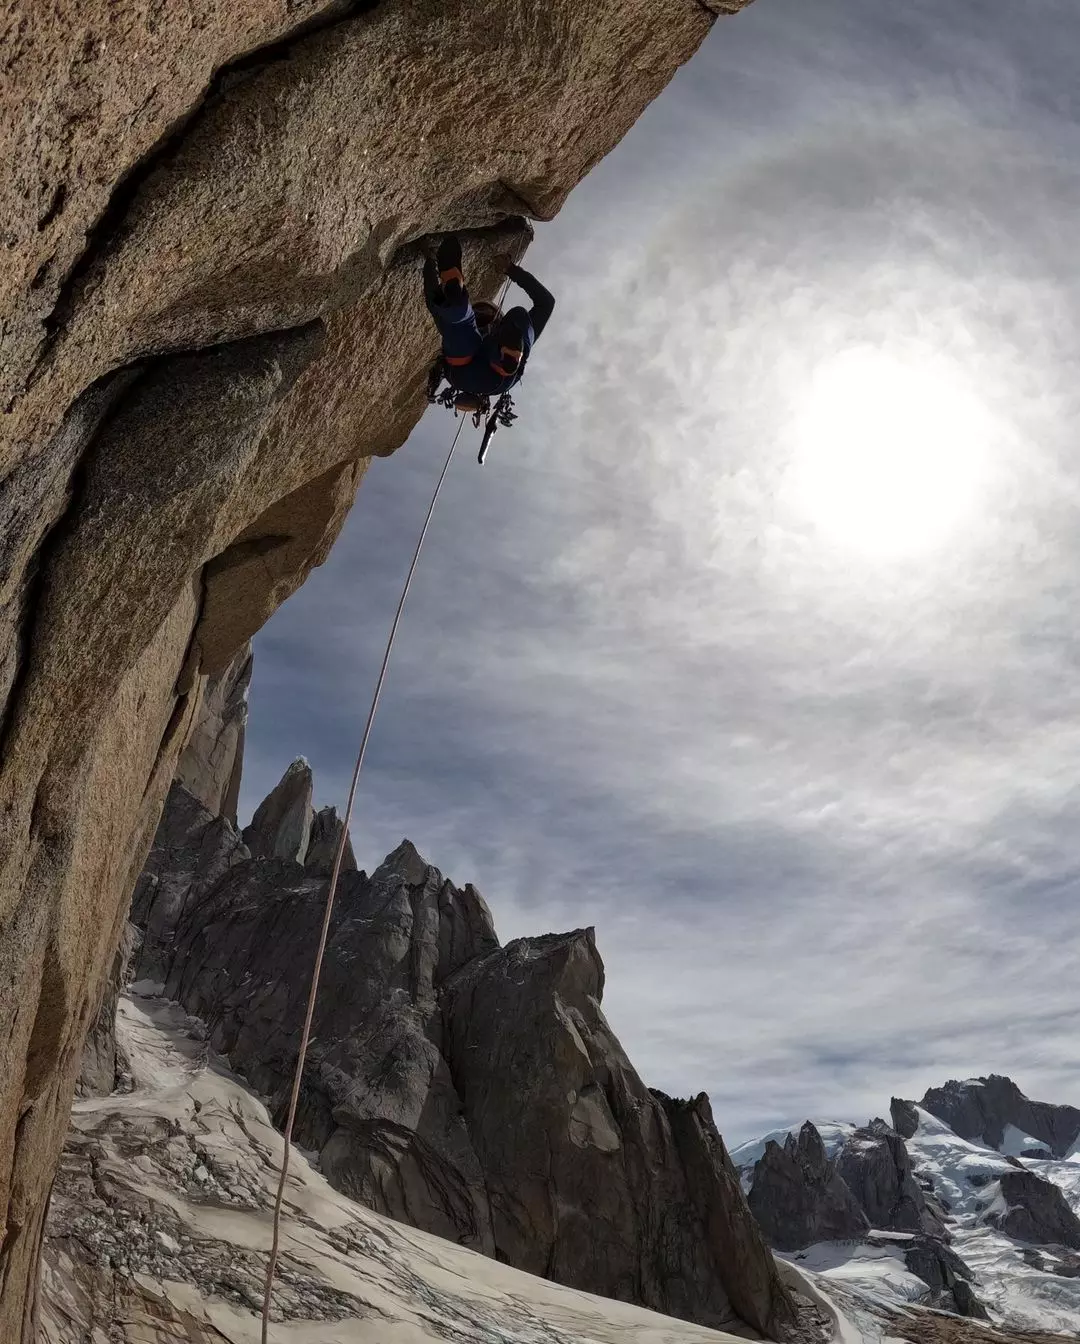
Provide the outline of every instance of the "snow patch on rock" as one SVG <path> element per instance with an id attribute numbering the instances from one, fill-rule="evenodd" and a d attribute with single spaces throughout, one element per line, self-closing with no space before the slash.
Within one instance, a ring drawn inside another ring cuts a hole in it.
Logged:
<path id="1" fill-rule="evenodd" d="M 1052 1157 L 1051 1149 L 1043 1141 L 1025 1133 L 1009 1122 L 1005 1127 L 1003 1138 L 998 1150 L 1005 1156 L 1019 1157 L 1034 1150 L 1045 1152 L 1048 1157 Z"/>

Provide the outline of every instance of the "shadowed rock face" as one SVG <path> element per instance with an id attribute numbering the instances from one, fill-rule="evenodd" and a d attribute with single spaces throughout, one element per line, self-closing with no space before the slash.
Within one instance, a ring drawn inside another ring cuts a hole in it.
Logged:
<path id="1" fill-rule="evenodd" d="M 251 645 L 246 643 L 222 673 L 202 680 L 202 697 L 191 732 L 177 765 L 176 780 L 214 814 L 219 814 L 236 825 L 248 707 L 247 696 L 253 668 Z"/>
<path id="2" fill-rule="evenodd" d="M 1046 1144 L 1055 1157 L 1063 1158 L 1080 1136 L 1080 1110 L 1073 1107 L 1030 1101 L 1008 1077 L 991 1075 L 985 1078 L 947 1082 L 943 1087 L 928 1090 L 920 1105 L 945 1123 L 963 1138 L 1000 1149 L 1008 1125 Z"/>
<path id="3" fill-rule="evenodd" d="M 603 968 L 590 930 L 523 940 L 470 961 L 447 982 L 442 995 L 445 1047 L 488 1192 L 495 1245 L 500 1256 L 535 1273 L 717 1327 L 729 1323 L 737 1300 L 741 1317 L 760 1330 L 779 1325 L 781 1298 L 768 1255 L 745 1210 L 737 1175 L 716 1131 L 706 1097 L 680 1104 L 645 1088 L 602 1015 Z"/>
<path id="4" fill-rule="evenodd" d="M 330 877 L 343 824 L 334 806 L 328 806 L 313 815 L 310 839 L 304 863 L 309 872 L 319 876 Z M 351 841 L 347 836 L 342 858 L 342 872 L 356 871 L 357 865 Z"/>
<path id="5" fill-rule="evenodd" d="M 228 819 L 214 815 L 180 783 L 173 783 L 145 867 L 135 887 L 130 915 L 141 936 L 131 966 L 133 981 L 163 982 L 171 959 L 171 947 L 177 927 L 193 898 L 218 881 L 232 865 L 248 860 L 251 855 Z"/>
<path id="6" fill-rule="evenodd" d="M 0 189 L 0 324 L 5 334 L 0 400 L 6 414 L 0 456 L 0 1016 L 13 1027 L 0 1047 L 0 1339 L 28 1339 L 42 1216 L 82 1050 L 121 929 L 125 907 L 208 678 L 222 674 L 250 636 L 328 553 L 371 455 L 392 453 L 419 417 L 434 340 L 418 293 L 416 239 L 449 228 L 468 230 L 466 258 L 478 297 L 495 290 L 494 255 L 525 244 L 524 217 L 551 217 L 576 182 L 609 150 L 735 0 L 710 5 L 683 0 L 446 0 L 198 0 L 186 5 L 15 0 L 2 60 L 0 150 L 13 169 Z"/>
<path id="7" fill-rule="evenodd" d="M 139 939 L 138 931 L 128 923 L 116 952 L 104 990 L 100 1007 L 86 1039 L 76 1090 L 77 1097 L 106 1097 L 117 1088 L 128 1063 L 117 1037 L 117 1015 L 120 996 L 130 979 L 132 956 Z"/>
<path id="8" fill-rule="evenodd" d="M 893 1097 L 890 1102 L 890 1111 L 893 1129 L 905 1140 L 913 1138 L 919 1128 L 919 1120 L 917 1108 L 913 1102 Z"/>
<path id="9" fill-rule="evenodd" d="M 1004 1173 L 1000 1178 L 1001 1193 L 1007 1205 L 1005 1213 L 989 1215 L 987 1219 L 1008 1235 L 1030 1243 L 1046 1245 L 1060 1245 L 1080 1250 L 1080 1221 L 1070 1208 L 1060 1188 L 1025 1169 Z"/>
<path id="10" fill-rule="evenodd" d="M 299 1144 L 318 1151 L 321 1170 L 338 1189 L 391 1216 L 559 1282 L 714 1326 L 744 1322 L 767 1334 L 784 1329 L 793 1309 L 739 1187 L 705 1097 L 682 1103 L 649 1091 L 630 1064 L 600 1011 L 604 971 L 590 930 L 498 944 L 488 907 L 473 887 L 455 888 L 404 842 L 370 878 L 354 871 L 342 873 L 326 958 L 297 1130 Z M 192 875 L 194 848 L 172 848 L 185 873 L 172 881 L 188 892 L 169 948 L 166 992 L 208 1023 L 212 1046 L 226 1053 L 281 1118 L 285 1111 L 327 880 L 289 860 L 245 858 L 204 881 Z M 198 805 L 174 788 L 170 803 L 187 821 L 161 830 L 188 834 Z"/>
<path id="11" fill-rule="evenodd" d="M 783 1147 L 774 1141 L 769 1142 L 762 1157 L 755 1166 L 749 1204 L 770 1245 L 784 1251 L 799 1250 L 818 1242 L 859 1238 L 869 1230 L 869 1220 L 837 1170 L 836 1163 L 828 1160 L 819 1132 L 811 1122 L 806 1121 L 797 1136 L 789 1135 Z"/>
<path id="12" fill-rule="evenodd" d="M 945 1225 L 937 1213 L 928 1207 L 924 1193 L 915 1181 L 906 1147 L 901 1137 L 880 1119 L 865 1127 L 857 1129 L 845 1143 L 838 1159 L 837 1170 L 865 1213 L 871 1228 L 946 1237 Z"/>

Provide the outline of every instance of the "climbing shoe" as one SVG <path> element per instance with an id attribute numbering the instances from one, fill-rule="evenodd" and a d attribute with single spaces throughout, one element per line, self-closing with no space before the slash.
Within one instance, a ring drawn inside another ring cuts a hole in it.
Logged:
<path id="1" fill-rule="evenodd" d="M 452 301 L 458 299 L 464 286 L 464 278 L 462 270 L 462 252 L 460 244 L 456 236 L 452 234 L 446 234 L 439 245 L 436 256 L 440 283 L 447 299 Z"/>

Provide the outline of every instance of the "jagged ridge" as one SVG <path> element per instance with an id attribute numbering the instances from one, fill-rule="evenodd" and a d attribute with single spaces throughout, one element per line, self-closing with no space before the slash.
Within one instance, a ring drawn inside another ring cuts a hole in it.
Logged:
<path id="1" fill-rule="evenodd" d="M 331 929 L 296 1135 L 335 1186 L 371 1207 L 548 1278 L 716 1327 L 744 1322 L 774 1337 L 795 1321 L 793 1307 L 751 1218 L 704 1096 L 686 1104 L 649 1092 L 633 1069 L 600 1011 L 604 971 L 591 929 L 499 944 L 487 906 L 473 887 L 456 888 L 404 841 L 374 874 L 343 873 Z M 245 833 L 250 850 L 225 820 L 211 816 L 181 785 L 174 785 L 132 913 L 148 932 L 138 974 L 164 978 L 165 994 L 208 1023 L 212 1047 L 226 1053 L 281 1117 L 287 1098 L 327 880 L 299 861 L 310 856 L 311 778 L 306 762 L 294 762 Z"/>

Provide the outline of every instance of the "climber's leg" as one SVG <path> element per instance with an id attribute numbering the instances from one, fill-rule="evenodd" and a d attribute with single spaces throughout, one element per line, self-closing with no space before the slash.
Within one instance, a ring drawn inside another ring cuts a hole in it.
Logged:
<path id="1" fill-rule="evenodd" d="M 446 300 L 452 304 L 466 288 L 462 268 L 462 250 L 456 235 L 448 234 L 441 239 L 436 255 L 440 283 Z"/>
<path id="2" fill-rule="evenodd" d="M 454 369 L 469 365 L 482 348 L 483 341 L 466 291 L 462 290 L 458 302 L 454 304 L 446 303 L 431 306 L 431 311 L 441 335 L 443 356 L 452 381 Z"/>
<path id="3" fill-rule="evenodd" d="M 442 241 L 434 259 L 429 258 L 425 264 L 424 275 L 425 300 L 442 337 L 442 348 L 450 379 L 454 379 L 454 369 L 468 366 L 481 349 L 483 342 L 461 270 L 461 247 L 454 235 L 447 235 Z"/>

